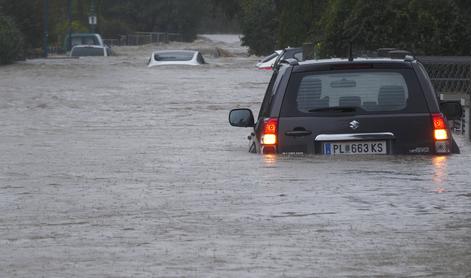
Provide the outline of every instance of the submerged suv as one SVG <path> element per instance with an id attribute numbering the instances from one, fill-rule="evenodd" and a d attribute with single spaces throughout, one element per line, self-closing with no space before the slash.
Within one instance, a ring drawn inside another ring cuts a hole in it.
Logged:
<path id="1" fill-rule="evenodd" d="M 404 59 L 357 59 L 353 60 L 335 59 L 298 62 L 294 60 L 283 61 L 275 71 L 268 86 L 258 117 L 255 119 L 250 109 L 235 109 L 230 112 L 229 121 L 232 126 L 254 128 L 250 137 L 250 152 L 267 153 L 339 155 L 344 154 L 441 154 L 459 153 L 459 149 L 453 139 L 447 122 L 461 117 L 462 109 L 459 102 L 439 102 L 426 71 L 423 66 L 411 56 Z"/>

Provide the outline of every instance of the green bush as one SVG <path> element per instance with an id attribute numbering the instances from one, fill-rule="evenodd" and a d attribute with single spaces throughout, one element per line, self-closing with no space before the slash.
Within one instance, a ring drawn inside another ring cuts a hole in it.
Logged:
<path id="1" fill-rule="evenodd" d="M 250 47 L 250 53 L 257 55 L 265 55 L 273 52 L 276 45 L 276 35 L 278 24 L 278 15 L 272 0 L 245 0 L 240 2 L 242 6 L 241 29 L 244 35 L 242 39 L 242 45 Z"/>
<path id="2" fill-rule="evenodd" d="M 4 16 L 0 16 L 0 64 L 9 64 L 13 62 L 19 58 L 22 54 L 23 50 L 23 40 L 22 35 L 11 18 Z"/>

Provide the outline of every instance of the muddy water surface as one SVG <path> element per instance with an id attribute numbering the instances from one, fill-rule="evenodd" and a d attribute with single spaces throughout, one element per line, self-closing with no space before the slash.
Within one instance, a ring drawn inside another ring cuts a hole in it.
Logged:
<path id="1" fill-rule="evenodd" d="M 241 56 L 207 59 L 210 64 L 200 67 L 146 68 L 144 63 L 152 47 L 116 49 L 121 56 L 104 59 L 94 58 L 74 60 L 36 60 L 0 68 L 0 277 L 365 277 L 471 277 L 471 145 L 465 138 L 458 138 L 463 154 L 444 157 L 417 156 L 341 158 L 305 156 L 259 156 L 248 153 L 247 129 L 231 128 L 227 122 L 228 110 L 237 107 L 249 107 L 257 113 L 270 73 L 253 69 L 256 59 Z M 236 53 L 237 46 L 218 43 L 218 45 Z M 211 49 L 215 44 L 205 41 L 196 46 Z M 178 44 L 182 49 L 195 46 Z"/>

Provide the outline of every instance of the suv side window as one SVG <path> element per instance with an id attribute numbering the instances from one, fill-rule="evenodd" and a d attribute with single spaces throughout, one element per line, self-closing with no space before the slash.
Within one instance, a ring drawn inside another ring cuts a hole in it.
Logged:
<path id="1" fill-rule="evenodd" d="M 261 107 L 258 118 L 269 117 L 270 113 L 270 108 L 273 97 L 274 96 L 284 74 L 286 70 L 286 67 L 280 67 L 279 69 L 275 70 L 272 76 L 265 94 Z"/>

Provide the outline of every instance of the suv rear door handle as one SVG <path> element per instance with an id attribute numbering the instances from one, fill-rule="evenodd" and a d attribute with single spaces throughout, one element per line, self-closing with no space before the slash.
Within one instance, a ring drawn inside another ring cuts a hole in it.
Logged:
<path id="1" fill-rule="evenodd" d="M 285 132 L 285 135 L 288 136 L 295 136 L 293 137 L 302 136 L 307 136 L 312 134 L 312 131 L 304 130 L 292 130 L 294 131 L 289 131 Z"/>

